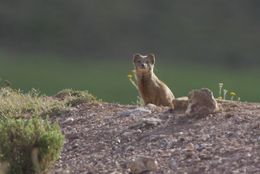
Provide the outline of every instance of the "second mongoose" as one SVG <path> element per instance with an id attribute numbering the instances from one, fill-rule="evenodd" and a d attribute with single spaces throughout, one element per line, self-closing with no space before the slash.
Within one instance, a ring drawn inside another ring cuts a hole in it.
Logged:
<path id="1" fill-rule="evenodd" d="M 138 54 L 134 54 L 133 57 L 133 62 L 135 66 L 135 71 L 137 79 L 137 83 L 139 92 L 143 100 L 145 105 L 149 104 L 153 104 L 159 106 L 168 106 L 172 108 L 170 109 L 174 109 L 173 100 L 175 98 L 173 94 L 166 84 L 160 80 L 158 78 L 154 73 L 155 55 L 153 54 L 144 55 Z"/>

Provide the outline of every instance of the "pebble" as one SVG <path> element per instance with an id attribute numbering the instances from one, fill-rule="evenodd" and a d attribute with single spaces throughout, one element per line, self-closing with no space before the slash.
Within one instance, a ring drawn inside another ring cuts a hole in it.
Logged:
<path id="1" fill-rule="evenodd" d="M 194 151 L 195 149 L 195 147 L 193 143 L 188 143 L 186 146 L 185 150 L 190 151 Z"/>
<path id="2" fill-rule="evenodd" d="M 174 170 L 178 167 L 176 159 L 172 158 L 169 160 L 169 167 Z"/>
<path id="3" fill-rule="evenodd" d="M 201 151 L 204 149 L 205 149 L 205 145 L 203 144 L 198 144 L 194 147 L 196 147 L 196 150 Z"/>
<path id="4" fill-rule="evenodd" d="M 140 119 L 140 121 L 141 122 L 147 125 L 151 125 L 156 126 L 161 124 L 162 120 L 157 118 L 144 118 Z"/>
<path id="5" fill-rule="evenodd" d="M 63 122 L 64 124 L 69 123 L 74 121 L 74 118 L 70 117 L 68 118 Z"/>
<path id="6" fill-rule="evenodd" d="M 119 113 L 119 116 L 124 117 L 132 116 L 134 115 L 139 116 L 149 114 L 151 114 L 151 110 L 146 109 L 141 107 L 137 107 L 139 108 L 131 109 L 126 111 L 122 111 L 124 112 Z"/>

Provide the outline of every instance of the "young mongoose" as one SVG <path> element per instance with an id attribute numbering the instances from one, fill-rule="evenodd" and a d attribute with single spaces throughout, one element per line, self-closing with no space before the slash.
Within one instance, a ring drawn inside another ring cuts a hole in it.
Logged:
<path id="1" fill-rule="evenodd" d="M 135 70 L 139 92 L 141 96 L 143 99 L 145 105 L 150 104 L 150 103 L 159 106 L 169 106 L 172 110 L 174 107 L 173 102 L 172 102 L 175 97 L 171 91 L 167 86 L 167 85 L 160 80 L 158 78 L 154 73 L 153 70 L 155 62 L 155 55 L 153 54 L 144 55 L 138 54 L 134 54 L 133 57 L 133 62 L 135 66 Z"/>

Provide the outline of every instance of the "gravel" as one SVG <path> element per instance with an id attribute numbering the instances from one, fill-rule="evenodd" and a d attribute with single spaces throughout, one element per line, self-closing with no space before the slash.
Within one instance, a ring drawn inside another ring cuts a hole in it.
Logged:
<path id="1" fill-rule="evenodd" d="M 106 103 L 87 103 L 79 105 L 69 112 L 61 116 L 55 116 L 51 118 L 59 122 L 65 135 L 66 141 L 60 158 L 53 169 L 53 173 L 71 173 L 75 174 L 106 173 L 131 173 L 127 163 L 132 159 L 139 156 L 148 156 L 158 163 L 158 167 L 157 171 L 146 171 L 146 173 L 157 174 L 186 173 L 248 173 L 260 173 L 260 104 L 252 103 L 228 102 L 221 102 L 219 112 L 201 117 L 191 116 L 186 116 L 183 112 L 177 111 L 172 113 L 167 112 L 167 108 L 163 108 L 156 110 L 147 111 L 147 108 L 144 109 L 137 106 Z"/>

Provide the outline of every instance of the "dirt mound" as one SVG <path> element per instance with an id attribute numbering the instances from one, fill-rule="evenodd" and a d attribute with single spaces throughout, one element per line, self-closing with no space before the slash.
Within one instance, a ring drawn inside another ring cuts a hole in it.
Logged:
<path id="1" fill-rule="evenodd" d="M 144 156 L 154 160 L 158 166 L 156 170 L 149 173 L 164 173 L 168 174 L 173 173 L 260 173 L 260 104 L 228 102 L 222 102 L 220 105 L 221 111 L 213 114 L 201 116 L 187 116 L 181 112 L 168 113 L 166 108 L 157 109 L 141 108 L 135 106 L 104 103 L 88 103 L 79 105 L 69 112 L 64 115 L 55 117 L 60 123 L 66 138 L 65 145 L 60 160 L 56 163 L 55 173 L 131 173 L 128 164 L 130 160 L 139 156 Z"/>

